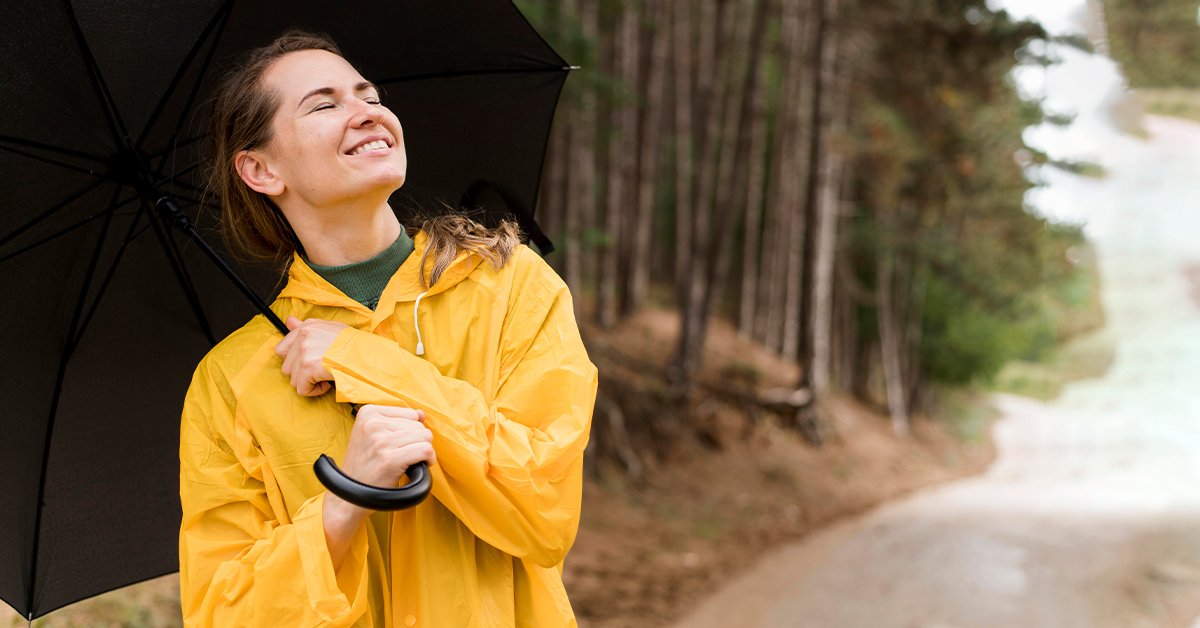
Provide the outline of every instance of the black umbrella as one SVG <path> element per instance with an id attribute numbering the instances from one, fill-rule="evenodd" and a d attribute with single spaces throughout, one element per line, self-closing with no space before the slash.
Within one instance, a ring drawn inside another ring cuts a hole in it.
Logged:
<path id="1" fill-rule="evenodd" d="M 245 49 L 264 44 L 290 27 L 329 33 L 365 75 L 379 85 L 404 126 L 410 165 L 407 184 L 393 200 L 401 212 L 436 202 L 482 206 L 487 222 L 513 213 L 543 249 L 549 246 L 531 221 L 549 124 L 565 75 L 564 64 L 508 0 L 411 0 L 327 2 L 160 0 L 92 2 L 8 0 L 0 5 L 0 328 L 0 365 L 0 461 L 0 598 L 31 619 L 85 597 L 177 570 L 178 492 L 178 416 L 190 371 L 212 344 L 254 314 L 244 298 L 193 243 L 168 226 L 157 210 L 175 205 L 200 232 L 211 231 L 215 222 L 202 207 L 200 153 L 205 100 L 220 71 Z M 262 271 L 249 279 L 262 295 L 275 279 Z"/>

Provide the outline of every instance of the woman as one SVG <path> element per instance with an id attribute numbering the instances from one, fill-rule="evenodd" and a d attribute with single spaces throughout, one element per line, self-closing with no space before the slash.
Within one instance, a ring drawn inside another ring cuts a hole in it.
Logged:
<path id="1" fill-rule="evenodd" d="M 260 315 L 216 346 L 197 368 L 183 411 L 181 434 L 181 595 L 185 624 L 208 626 L 558 626 L 576 623 L 561 581 L 562 561 L 573 541 L 579 518 L 582 462 L 596 386 L 596 370 L 585 355 L 564 283 L 505 226 L 492 232 L 453 214 L 427 221 L 411 242 L 386 201 L 404 181 L 406 162 L 401 125 L 369 84 L 325 38 L 291 32 L 258 51 L 223 84 L 214 105 L 214 185 L 223 200 L 223 221 L 230 241 L 248 252 L 291 262 L 286 285 L 272 307 L 292 331 L 283 339 Z M 433 481 L 432 498 L 412 509 L 393 513 L 365 511 L 325 492 L 310 467 L 322 451 L 336 457 L 347 474 L 367 483 L 396 486 L 411 463 L 428 461 Z"/>

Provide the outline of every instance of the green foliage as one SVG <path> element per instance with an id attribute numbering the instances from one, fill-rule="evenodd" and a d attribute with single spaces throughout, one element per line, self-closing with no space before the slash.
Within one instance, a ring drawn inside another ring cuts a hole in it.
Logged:
<path id="1" fill-rule="evenodd" d="M 1083 52 L 1091 54 L 1096 52 L 1095 47 L 1092 43 L 1089 38 L 1084 35 L 1075 33 L 1059 35 L 1050 38 L 1053 42 L 1069 46 Z"/>
<path id="2" fill-rule="evenodd" d="M 1075 174 L 1086 177 L 1099 179 L 1104 178 L 1107 174 L 1106 169 L 1100 164 L 1095 162 L 1079 160 L 1059 159 L 1054 160 L 1050 160 L 1046 163 L 1053 167 Z"/>
<path id="3" fill-rule="evenodd" d="M 926 293 L 923 323 L 924 338 L 921 345 L 920 356 L 924 374 L 934 381 L 954 385 L 967 385 L 980 378 L 991 378 L 1013 354 L 1015 330 L 1002 317 L 981 307 L 964 293 L 955 289 L 944 281 L 934 277 Z"/>
<path id="4" fill-rule="evenodd" d="M 1056 358 L 1058 348 L 1063 341 L 1098 327 L 1101 321 L 1097 273 L 1091 253 L 1080 230 L 1075 226 L 1046 224 L 1039 241 L 1040 247 L 1033 261 L 1026 266 L 1038 270 L 1038 280 L 1021 288 L 996 280 L 988 271 L 978 268 L 967 268 L 958 273 L 934 274 L 926 293 L 920 360 L 925 373 L 932 381 L 959 386 L 991 381 L 1011 362 L 1042 363 Z M 1019 266 L 993 261 L 1002 273 L 1020 272 Z M 955 280 L 965 277 L 973 278 L 970 284 Z"/>
<path id="5" fill-rule="evenodd" d="M 1197 21 L 1198 9 L 1196 0 L 1103 0 L 1112 54 L 1121 66 L 1132 87 L 1200 87 L 1200 26 Z"/>
<path id="6" fill-rule="evenodd" d="M 1031 185 L 1024 173 L 1025 165 L 1050 161 L 1022 143 L 1023 128 L 1046 119 L 1068 125 L 1068 117 L 1045 114 L 1038 105 L 1020 101 L 1008 76 L 1018 58 L 1054 62 L 1045 52 L 1046 35 L 1038 25 L 1013 21 L 1003 12 L 995 12 L 976 2 L 911 0 L 893 4 L 863 4 L 879 61 L 862 78 L 851 132 L 855 155 L 855 186 L 859 209 L 851 226 L 849 251 L 859 282 L 878 291 L 874 278 L 881 256 L 895 269 L 901 321 L 917 316 L 916 364 L 923 382 L 961 387 L 991 380 L 1010 360 L 1043 360 L 1060 341 L 1061 294 L 1079 275 L 1066 258 L 1065 251 L 1084 240 L 1076 227 L 1051 225 L 1026 210 L 1023 197 Z M 859 307 L 860 335 L 874 335 L 879 314 L 873 307 Z M 1051 165 L 1089 176 L 1101 176 L 1103 171 L 1091 163 L 1057 162 Z"/>
<path id="7" fill-rule="evenodd" d="M 1200 89 L 1194 88 L 1173 88 L 1171 89 L 1139 89 L 1136 93 L 1137 102 L 1143 107 L 1145 112 L 1160 115 L 1171 116 L 1200 121 Z"/>

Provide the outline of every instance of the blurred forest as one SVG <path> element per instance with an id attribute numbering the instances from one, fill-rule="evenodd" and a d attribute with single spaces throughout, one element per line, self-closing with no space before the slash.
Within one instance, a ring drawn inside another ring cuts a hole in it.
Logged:
<path id="1" fill-rule="evenodd" d="M 581 68 L 570 77 L 556 117 L 539 204 L 540 222 L 560 247 L 549 259 L 586 306 L 580 317 L 608 329 L 647 307 L 678 311 L 680 332 L 663 372 L 662 397 L 682 399 L 695 389 L 709 321 L 718 316 L 735 324 L 739 334 L 802 366 L 790 395 L 757 400 L 787 414 L 786 422 L 817 444 L 824 438 L 823 397 L 841 390 L 891 416 L 895 433 L 906 434 L 913 416 L 929 409 L 937 390 L 989 381 L 1009 359 L 1037 359 L 1069 332 L 1055 315 L 1078 275 L 1066 252 L 1084 241 L 1077 228 L 1053 225 L 1026 210 L 1027 171 L 1048 161 L 1021 141 L 1022 129 L 1045 119 L 1040 107 L 1018 98 L 1008 74 L 1019 60 L 1047 63 L 1026 44 L 1047 38 L 1039 24 L 1015 21 L 980 0 L 695 0 L 683 2 L 615 0 L 523 0 L 517 3 L 564 57 Z M 628 417 L 632 396 L 603 367 L 597 422 L 611 422 L 610 403 Z M 624 420 L 593 433 L 654 428 L 654 413 L 642 413 L 650 427 Z M 622 435 L 595 442 L 600 457 L 611 456 L 612 443 L 629 440 Z"/>
<path id="2" fill-rule="evenodd" d="M 1108 25 L 1112 56 L 1119 62 L 1131 86 L 1135 88 L 1200 88 L 1200 26 L 1200 7 L 1193 0 L 1104 0 L 1104 10 Z"/>

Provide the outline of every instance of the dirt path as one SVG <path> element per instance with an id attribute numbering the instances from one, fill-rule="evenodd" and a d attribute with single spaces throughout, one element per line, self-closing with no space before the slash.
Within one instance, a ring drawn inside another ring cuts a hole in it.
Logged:
<path id="1" fill-rule="evenodd" d="M 1110 333 L 1116 342 L 1117 360 L 1104 378 L 1075 384 L 1049 405 L 1015 397 L 997 398 L 1005 417 L 996 425 L 998 460 L 984 476 L 924 492 L 780 549 L 696 609 L 679 626 L 930 627 L 1187 626 L 1200 612 L 1200 310 L 1195 299 L 1200 246 L 1200 125 L 1170 119 L 1148 118 L 1152 141 L 1121 139 L 1105 181 L 1068 181 L 1054 187 L 1054 194 L 1088 209 L 1089 231 L 1098 244 Z"/>

